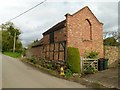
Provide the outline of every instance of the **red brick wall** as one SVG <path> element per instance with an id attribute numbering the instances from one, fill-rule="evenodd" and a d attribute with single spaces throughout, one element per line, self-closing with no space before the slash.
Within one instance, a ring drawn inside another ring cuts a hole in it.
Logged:
<path id="1" fill-rule="evenodd" d="M 63 28 L 54 32 L 54 41 L 56 42 L 63 41 L 67 39 L 66 36 L 66 28 Z M 43 36 L 44 45 L 45 44 L 49 44 L 50 43 L 49 39 L 50 41 L 49 36 L 51 34 L 47 34 Z"/>
<path id="2" fill-rule="evenodd" d="M 100 23 L 99 22 L 94 16 L 90 10 L 89 11 L 88 7 L 85 7 L 84 9 L 79 12 L 76 13 L 72 15 L 66 15 L 67 25 L 67 43 L 68 47 L 71 46 L 71 47 L 75 47 L 79 48 L 80 54 L 82 56 L 84 56 L 85 52 L 95 51 L 99 52 L 99 57 L 104 57 L 103 50 L 103 41 L 102 37 L 103 25 Z M 91 23 L 91 32 L 90 29 L 90 25 Z M 86 20 L 87 18 L 89 21 L 89 22 Z M 90 21 L 90 24 L 89 23 Z"/>
<path id="3" fill-rule="evenodd" d="M 59 30 L 54 32 L 54 38 L 55 42 L 63 41 L 67 39 L 66 36 L 66 28 L 63 28 Z"/>
<path id="4" fill-rule="evenodd" d="M 34 56 L 39 57 L 43 56 L 42 51 L 43 53 L 43 48 L 41 47 L 36 47 L 28 49 L 26 55 L 27 53 L 27 57 L 29 57 Z"/>
<path id="5" fill-rule="evenodd" d="M 49 44 L 49 34 L 45 35 L 43 37 L 43 44 Z"/>

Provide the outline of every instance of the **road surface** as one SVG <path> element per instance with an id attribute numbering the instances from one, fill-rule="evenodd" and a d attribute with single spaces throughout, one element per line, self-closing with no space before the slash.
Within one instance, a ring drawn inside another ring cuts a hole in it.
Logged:
<path id="1" fill-rule="evenodd" d="M 79 84 L 74 82 L 72 82 L 65 80 L 57 78 L 41 72 L 38 70 L 28 65 L 27 65 L 19 60 L 17 59 L 12 58 L 4 55 L 2 55 L 2 88 L 85 88 L 85 86 Z"/>

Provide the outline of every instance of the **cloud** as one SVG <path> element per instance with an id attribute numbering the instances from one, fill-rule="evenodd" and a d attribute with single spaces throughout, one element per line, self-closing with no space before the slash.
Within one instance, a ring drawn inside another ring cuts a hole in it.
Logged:
<path id="1" fill-rule="evenodd" d="M 81 0 L 81 2 L 77 0 L 73 1 L 67 0 L 62 0 L 58 2 L 59 1 L 51 0 L 53 1 L 48 0 L 48 1 L 37 7 L 29 12 L 18 18 L 12 21 L 13 22 L 14 22 L 17 27 L 19 27 L 22 33 L 20 37 L 24 46 L 26 46 L 34 40 L 42 38 L 42 33 L 49 29 L 50 28 L 57 23 L 65 19 L 65 14 L 68 13 L 72 14 L 79 10 L 85 6 L 88 6 L 95 15 L 99 20 L 99 21 L 104 23 L 104 31 L 108 31 L 117 30 L 118 26 L 118 3 L 116 2 L 88 2 L 89 0 L 85 2 L 85 0 Z M 5 22 L 10 19 L 23 12 L 33 6 L 44 0 L 10 0 L 10 2 L 6 1 L 8 0 L 3 0 L 1 1 L 0 10 L 1 14 L 0 15 L 0 24 Z M 109 0 L 111 1 L 113 0 Z"/>

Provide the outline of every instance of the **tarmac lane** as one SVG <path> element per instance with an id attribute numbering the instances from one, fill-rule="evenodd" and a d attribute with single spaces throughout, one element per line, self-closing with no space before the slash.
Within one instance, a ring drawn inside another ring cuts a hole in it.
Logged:
<path id="1" fill-rule="evenodd" d="M 63 79 L 57 78 L 53 76 L 46 74 L 34 68 L 29 66 L 29 65 L 24 64 L 24 63 L 17 59 L 12 58 L 8 56 L 2 55 L 2 88 L 86 88 L 86 87 L 78 83 L 68 81 Z"/>

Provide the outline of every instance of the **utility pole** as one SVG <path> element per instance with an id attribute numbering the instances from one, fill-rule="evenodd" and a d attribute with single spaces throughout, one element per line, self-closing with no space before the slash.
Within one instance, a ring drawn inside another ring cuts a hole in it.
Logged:
<path id="1" fill-rule="evenodd" d="M 15 52 L 15 48 L 16 38 L 16 31 L 14 34 L 14 41 L 13 48 L 13 52 Z"/>

